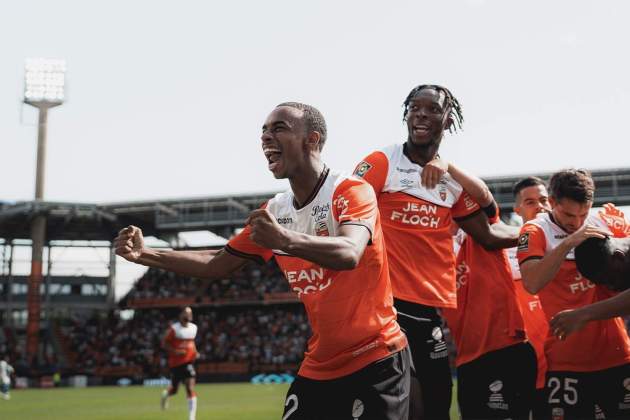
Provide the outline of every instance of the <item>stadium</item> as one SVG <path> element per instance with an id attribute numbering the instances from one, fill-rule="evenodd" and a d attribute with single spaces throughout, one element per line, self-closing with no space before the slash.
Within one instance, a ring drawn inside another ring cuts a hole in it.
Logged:
<path id="1" fill-rule="evenodd" d="M 168 373 L 166 354 L 160 347 L 163 326 L 175 319 L 181 307 L 190 306 L 200 327 L 197 341 L 202 356 L 197 362 L 198 383 L 210 384 L 202 388 L 204 403 L 214 413 L 221 406 L 226 418 L 272 418 L 280 405 L 288 382 L 296 373 L 310 333 L 304 310 L 274 262 L 264 266 L 249 264 L 232 277 L 216 282 L 178 276 L 162 270 L 150 269 L 136 281 L 132 289 L 119 301 L 114 301 L 115 260 L 106 262 L 108 273 L 103 276 L 44 275 L 41 287 L 41 299 L 37 309 L 41 314 L 36 363 L 29 362 L 27 348 L 28 276 L 12 274 L 14 248 L 29 246 L 31 221 L 43 214 L 46 218 L 47 255 L 54 256 L 54 248 L 104 248 L 107 255 L 113 255 L 111 240 L 121 228 L 131 224 L 143 226 L 147 235 L 173 240 L 176 247 L 179 232 L 207 230 L 227 239 L 243 227 L 249 213 L 274 195 L 270 193 L 155 201 L 103 204 L 22 202 L 2 205 L 0 211 L 2 246 L 0 289 L 2 293 L 2 352 L 9 355 L 16 370 L 16 388 L 88 387 L 84 392 L 90 392 L 93 386 L 144 386 L 144 390 L 128 394 L 129 413 L 120 412 L 116 418 L 154 418 L 150 408 L 145 413 L 131 406 L 134 398 L 142 398 L 144 408 L 156 406 L 154 387 L 164 386 Z M 592 171 L 598 193 L 595 207 L 611 202 L 630 206 L 630 169 Z M 509 222 L 513 204 L 512 187 L 523 175 L 485 179 L 503 211 L 504 218 Z M 33 418 L 55 402 L 47 396 L 37 404 L 29 401 L 11 408 L 16 417 L 31 410 Z M 123 405 L 120 393 L 102 388 L 87 397 Z M 94 413 L 92 404 L 77 408 L 77 415 L 93 418 L 114 418 L 106 407 L 101 414 Z M 224 401 L 237 399 L 240 394 L 250 395 L 252 403 L 241 411 Z M 57 264 L 53 257 L 44 261 L 50 273 Z"/>
<path id="2" fill-rule="evenodd" d="M 622 125 L 630 100 L 627 59 L 620 54 L 628 35 L 625 4 L 596 5 L 566 1 L 526 9 L 480 0 L 449 4 L 288 3 L 280 0 L 227 4 L 95 3 L 92 8 L 61 0 L 49 3 L 30 0 L 15 6 L 0 36 L 10 41 L 0 73 L 0 138 L 0 163 L 5 175 L 0 186 L 0 419 L 279 419 L 410 420 L 433 419 L 630 419 L 630 291 L 630 169 Z"/>

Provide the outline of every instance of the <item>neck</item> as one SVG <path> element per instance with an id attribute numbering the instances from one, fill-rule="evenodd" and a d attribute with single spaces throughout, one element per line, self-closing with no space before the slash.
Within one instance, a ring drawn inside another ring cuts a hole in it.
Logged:
<path id="1" fill-rule="evenodd" d="M 288 179 L 297 205 L 301 207 L 311 195 L 318 183 L 325 167 L 324 163 L 318 159 L 308 160 L 308 163 L 296 174 Z"/>
<path id="2" fill-rule="evenodd" d="M 422 166 L 426 165 L 430 161 L 437 157 L 441 141 L 441 137 L 425 145 L 414 145 L 409 138 L 405 144 L 405 152 L 408 158 L 413 162 Z"/>

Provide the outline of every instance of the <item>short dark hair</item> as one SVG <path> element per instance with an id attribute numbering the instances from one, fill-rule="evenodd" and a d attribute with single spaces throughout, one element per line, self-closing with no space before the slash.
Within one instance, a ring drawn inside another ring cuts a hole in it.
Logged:
<path id="1" fill-rule="evenodd" d="M 572 169 L 561 170 L 552 175 L 549 184 L 550 195 L 554 200 L 558 201 L 564 198 L 568 198 L 579 203 L 593 202 L 594 198 L 595 186 L 592 178 L 590 172 L 585 169 Z"/>
<path id="2" fill-rule="evenodd" d="M 303 112 L 303 116 L 307 132 L 316 131 L 320 134 L 319 150 L 321 151 L 326 141 L 327 135 L 327 128 L 325 120 L 320 111 L 311 105 L 295 102 L 284 102 L 276 106 L 278 107 L 289 107 L 297 109 Z"/>
<path id="3" fill-rule="evenodd" d="M 429 90 L 429 89 L 444 93 L 446 100 L 446 105 L 449 110 L 449 115 L 454 123 L 449 128 L 449 132 L 457 131 L 457 127 L 461 129 L 464 120 L 463 115 L 462 108 L 457 98 L 445 87 L 438 85 L 425 84 L 417 86 L 410 91 L 404 102 L 403 122 L 407 120 L 407 117 L 409 104 L 413 98 L 423 90 Z"/>
<path id="4" fill-rule="evenodd" d="M 532 176 L 519 180 L 513 187 L 513 196 L 515 197 L 524 189 L 529 187 L 541 185 L 546 186 L 545 182 L 541 178 Z"/>
<path id="5" fill-rule="evenodd" d="M 595 283 L 602 283 L 606 268 L 607 263 L 610 256 L 610 240 L 607 238 L 598 238 L 592 237 L 587 239 L 575 248 L 575 260 L 578 271 L 585 277 Z"/>

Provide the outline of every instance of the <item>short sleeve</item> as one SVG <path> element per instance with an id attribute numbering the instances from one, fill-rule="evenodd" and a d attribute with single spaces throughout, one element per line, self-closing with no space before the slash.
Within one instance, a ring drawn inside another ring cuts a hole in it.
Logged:
<path id="1" fill-rule="evenodd" d="M 250 225 L 246 225 L 242 231 L 231 239 L 225 247 L 225 251 L 235 256 L 242 258 L 251 260 L 259 264 L 263 264 L 271 259 L 273 255 L 273 251 L 267 248 L 262 247 L 258 245 L 250 239 L 251 229 Z M 267 207 L 267 202 L 259 208 L 263 209 Z"/>
<path id="2" fill-rule="evenodd" d="M 465 191 L 463 191 L 456 203 L 453 206 L 451 210 L 452 216 L 455 219 L 462 219 L 467 217 L 477 212 L 481 209 L 478 203 Z"/>
<path id="3" fill-rule="evenodd" d="M 541 259 L 545 256 L 546 250 L 546 239 L 542 228 L 534 224 L 529 223 L 524 225 L 521 229 L 517 245 L 517 256 L 519 265 L 530 259 Z"/>
<path id="4" fill-rule="evenodd" d="M 370 184 L 359 179 L 355 179 L 349 178 L 340 183 L 335 190 L 333 197 L 333 215 L 340 225 L 347 224 L 352 224 L 365 226 L 373 234 L 378 212 L 377 199 L 374 191 Z"/>
<path id="5" fill-rule="evenodd" d="M 381 193 L 384 188 L 389 168 L 389 163 L 386 155 L 383 152 L 377 151 L 372 153 L 362 160 L 356 167 L 353 174 L 358 177 L 362 178 L 372 186 L 377 196 Z"/>

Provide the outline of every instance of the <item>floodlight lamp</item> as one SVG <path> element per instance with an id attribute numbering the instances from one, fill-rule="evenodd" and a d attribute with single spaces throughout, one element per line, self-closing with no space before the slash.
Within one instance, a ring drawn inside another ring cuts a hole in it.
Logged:
<path id="1" fill-rule="evenodd" d="M 53 59 L 35 58 L 26 60 L 25 69 L 24 98 L 24 102 L 37 106 L 44 105 L 58 105 L 63 103 L 65 97 L 64 93 L 65 83 L 66 61 L 61 59 Z"/>

